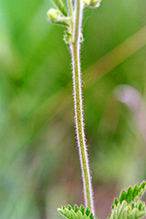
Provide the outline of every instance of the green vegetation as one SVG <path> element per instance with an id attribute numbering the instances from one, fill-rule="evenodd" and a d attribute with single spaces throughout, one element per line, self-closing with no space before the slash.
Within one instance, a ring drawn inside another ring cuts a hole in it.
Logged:
<path id="1" fill-rule="evenodd" d="M 137 184 L 132 188 L 131 186 L 126 190 L 128 191 L 122 190 L 120 195 L 119 200 L 116 198 L 114 199 L 114 203 L 112 206 L 112 212 L 109 216 L 108 219 L 137 219 L 143 217 L 145 214 L 146 216 L 146 207 L 145 202 L 143 202 L 139 200 L 146 190 L 146 183 L 144 180 L 139 187 Z M 74 205 L 74 210 L 69 204 L 67 207 L 61 206 L 63 207 L 58 209 L 59 213 L 65 217 L 65 218 L 72 219 L 94 219 L 94 217 L 93 215 L 88 208 L 86 210 L 81 204 L 80 210 L 77 205 Z"/>
<path id="2" fill-rule="evenodd" d="M 81 205 L 80 210 L 77 205 L 74 205 L 74 211 L 70 205 L 66 208 L 64 206 L 58 210 L 61 215 L 68 219 L 94 219 L 95 214 L 94 209 L 93 195 L 90 172 L 88 159 L 87 146 L 85 136 L 83 113 L 82 81 L 81 72 L 81 63 L 80 50 L 81 44 L 83 40 L 82 27 L 82 22 L 83 12 L 85 7 L 94 7 L 96 8 L 100 6 L 100 0 L 90 0 L 86 1 L 78 0 L 51 0 L 54 4 L 55 8 L 49 9 L 47 13 L 48 17 L 48 21 L 67 27 L 67 31 L 65 31 L 65 41 L 70 47 L 71 56 L 72 64 L 73 91 L 74 103 L 75 121 L 77 141 L 78 146 L 80 163 L 82 175 L 85 206 Z M 132 190 L 131 185 L 127 191 L 123 190 L 120 195 L 119 200 L 115 197 L 114 204 L 112 207 L 112 212 L 107 219 L 137 219 L 143 217 L 146 213 L 146 207 L 145 202 L 137 201 L 143 195 L 146 190 L 146 183 L 144 180 L 143 183 L 139 186 L 136 184 Z M 143 117 L 146 112 L 146 108 L 139 94 L 133 88 L 123 85 L 118 88 L 115 94 L 120 101 L 125 103 L 133 113 L 134 115 L 142 135 L 145 139 L 146 122 Z M 140 121 L 141 115 L 142 113 L 142 121 Z"/>
<path id="3" fill-rule="evenodd" d="M 1 142 L 0 153 L 0 219 L 7 219 L 30 219 L 62 219 L 55 209 L 62 204 L 66 206 L 69 202 L 71 205 L 84 203 L 83 199 L 77 148 L 75 148 L 76 142 L 74 138 L 72 92 L 70 56 L 66 46 L 62 39 L 64 28 L 56 25 L 48 24 L 45 19 L 46 10 L 53 6 L 50 1 L 28 0 L 21 1 L 15 0 L 0 0 L 0 7 L 0 137 Z M 113 91 L 118 90 L 118 85 L 125 84 L 136 89 L 143 98 L 145 103 L 146 42 L 146 11 L 146 1 L 138 0 L 129 1 L 117 0 L 108 1 L 104 0 L 101 7 L 96 10 L 85 8 L 83 22 L 83 32 L 84 40 L 81 54 L 83 78 L 83 85 L 87 142 L 89 146 L 90 164 L 92 172 L 92 178 L 95 197 L 95 209 L 100 219 L 108 217 L 113 200 L 120 190 L 141 181 L 146 178 L 146 162 L 145 141 L 132 111 L 125 104 L 118 102 Z M 142 121 L 146 120 L 143 115 Z"/>

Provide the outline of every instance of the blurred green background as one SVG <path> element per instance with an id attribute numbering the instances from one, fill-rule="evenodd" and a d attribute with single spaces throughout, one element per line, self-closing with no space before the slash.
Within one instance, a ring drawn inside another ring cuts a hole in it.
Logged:
<path id="1" fill-rule="evenodd" d="M 0 219 L 62 219 L 55 209 L 63 205 L 78 203 L 79 205 L 84 203 L 83 196 L 81 176 L 75 136 L 72 90 L 72 79 L 69 47 L 62 41 L 64 28 L 46 22 L 46 12 L 52 5 L 50 0 L 0 0 L 0 143 Z M 146 0 L 103 0 L 100 7 L 96 10 L 85 9 L 84 13 L 83 30 L 84 40 L 81 53 L 83 77 L 84 111 L 86 126 L 86 136 L 88 140 L 88 148 L 92 173 L 96 213 L 100 219 L 106 218 L 110 212 L 110 207 L 114 197 L 119 195 L 120 190 L 141 181 L 146 178 L 146 143 L 145 136 L 146 124 L 145 119 L 146 79 L 145 75 L 146 71 Z M 126 94 L 130 99 L 121 102 L 117 100 L 125 91 L 125 87 L 119 88 L 123 84 L 129 86 Z M 136 93 L 131 91 L 137 89 Z"/>

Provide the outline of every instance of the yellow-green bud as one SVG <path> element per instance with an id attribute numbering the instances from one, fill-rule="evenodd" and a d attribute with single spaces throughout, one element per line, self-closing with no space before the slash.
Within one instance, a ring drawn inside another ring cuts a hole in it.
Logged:
<path id="1" fill-rule="evenodd" d="M 54 22 L 58 20 L 60 15 L 60 12 L 56 9 L 52 8 L 48 10 L 47 13 L 48 20 L 51 22 Z"/>
<path id="2" fill-rule="evenodd" d="M 90 4 L 90 0 L 83 0 L 83 4 L 84 6 L 88 6 Z"/>
<path id="3" fill-rule="evenodd" d="M 94 8 L 96 8 L 100 6 L 100 4 L 101 0 L 90 0 L 90 6 Z"/>

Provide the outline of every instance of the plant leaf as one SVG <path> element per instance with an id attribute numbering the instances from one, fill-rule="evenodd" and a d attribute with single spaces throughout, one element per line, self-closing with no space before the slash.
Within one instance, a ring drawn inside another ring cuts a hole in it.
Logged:
<path id="1" fill-rule="evenodd" d="M 116 206 L 116 203 L 113 207 L 112 212 L 109 216 L 108 219 L 126 219 L 127 217 L 127 205 L 126 201 L 124 201 L 121 203 L 119 202 Z"/>
<path id="2" fill-rule="evenodd" d="M 114 205 L 112 205 L 112 211 L 108 218 L 109 219 L 137 219 L 143 217 L 145 214 L 146 216 L 146 207 L 145 202 L 143 202 L 139 200 L 142 196 L 146 190 L 146 183 L 144 180 L 140 185 L 139 187 L 137 183 L 133 188 L 130 185 L 127 190 L 128 191 L 122 190 L 120 194 L 119 199 L 115 198 L 114 201 Z"/>
<path id="3" fill-rule="evenodd" d="M 74 205 L 74 210 L 69 204 L 66 209 L 65 205 L 64 207 L 63 205 L 62 207 L 57 209 L 60 214 L 64 217 L 68 219 L 95 219 L 93 215 L 88 208 L 86 210 L 82 204 L 80 207 L 80 208 L 76 205 Z"/>
<path id="4" fill-rule="evenodd" d="M 53 23 L 55 23 L 55 24 L 66 27 L 69 27 L 68 23 L 67 23 L 63 21 L 58 21 Z"/>
<path id="5" fill-rule="evenodd" d="M 127 219 L 134 219 L 132 218 L 137 219 L 143 217 L 145 214 L 146 216 L 146 209 L 145 202 L 141 202 L 140 200 L 136 203 L 132 203 L 130 204 L 132 205 L 128 206 L 128 210 Z"/>
<path id="6" fill-rule="evenodd" d="M 127 192 L 124 190 L 122 190 L 119 198 L 120 204 L 123 200 L 127 200 L 126 201 L 128 205 L 131 201 L 136 201 L 140 199 L 145 191 L 146 191 L 146 181 L 143 181 L 140 185 L 139 187 L 137 183 L 133 188 L 130 186 L 128 187 Z"/>
<path id="7" fill-rule="evenodd" d="M 67 16 L 68 15 L 67 8 L 67 1 L 65 0 L 52 0 L 53 3 L 56 8 L 60 11 L 62 15 Z"/>
<path id="8" fill-rule="evenodd" d="M 72 37 L 72 36 L 68 31 L 64 31 L 64 38 L 63 38 L 66 44 L 67 42 L 67 44 L 71 43 Z"/>

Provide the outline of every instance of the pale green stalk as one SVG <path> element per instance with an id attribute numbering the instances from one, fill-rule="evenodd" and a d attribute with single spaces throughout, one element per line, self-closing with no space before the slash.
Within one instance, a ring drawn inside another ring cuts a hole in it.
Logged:
<path id="1" fill-rule="evenodd" d="M 73 75 L 73 86 L 74 102 L 75 118 L 77 138 L 79 151 L 80 161 L 81 165 L 83 182 L 85 203 L 85 207 L 88 207 L 92 213 L 89 215 L 89 211 L 88 209 L 84 212 L 84 208 L 82 205 L 79 210 L 76 204 L 73 210 L 69 204 L 67 208 L 63 207 L 57 210 L 65 217 L 69 219 L 76 218 L 80 219 L 83 218 L 93 218 L 92 214 L 94 215 L 94 210 L 92 192 L 91 180 L 87 153 L 87 149 L 85 137 L 83 120 L 82 93 L 81 75 L 80 56 L 80 44 L 82 36 L 82 24 L 83 4 L 83 0 L 75 0 L 75 10 L 72 5 L 72 0 L 68 0 L 68 4 L 69 12 L 68 16 L 63 16 L 64 12 L 65 1 L 59 0 L 53 0 L 58 7 L 58 9 L 50 9 L 47 13 L 48 17 L 51 22 L 56 22 L 60 21 L 67 22 L 68 30 L 64 37 L 65 42 L 70 44 L 71 53 L 72 57 Z M 114 205 L 112 205 L 112 211 L 108 218 L 109 219 L 116 218 L 114 219 L 120 218 L 124 219 L 129 218 L 140 218 L 146 215 L 146 207 L 145 203 L 139 200 L 144 192 L 146 191 L 146 183 L 144 180 L 138 188 L 137 184 L 133 187 L 128 187 L 127 192 L 124 190 L 120 193 L 119 201 L 116 197 L 114 200 Z M 92 7 L 99 7 L 100 3 L 100 0 L 84 0 L 84 5 Z M 59 14 L 62 12 L 62 15 Z"/>
<path id="2" fill-rule="evenodd" d="M 70 12 L 71 17 L 73 17 L 73 12 L 72 5 L 72 1 L 70 0 L 68 0 Z"/>
<path id="3" fill-rule="evenodd" d="M 73 87 L 74 101 L 75 119 L 76 127 L 77 139 L 79 151 L 80 161 L 81 165 L 83 182 L 84 190 L 84 194 L 85 204 L 91 211 L 94 214 L 93 198 L 92 193 L 92 189 L 90 173 L 89 166 L 85 136 L 84 129 L 83 117 L 82 96 L 81 72 L 80 61 L 80 45 L 81 33 L 82 29 L 81 28 L 82 24 L 83 4 L 83 0 L 75 0 L 75 14 L 73 18 L 73 26 L 72 41 L 70 44 L 71 53 L 72 57 L 73 75 Z"/>

